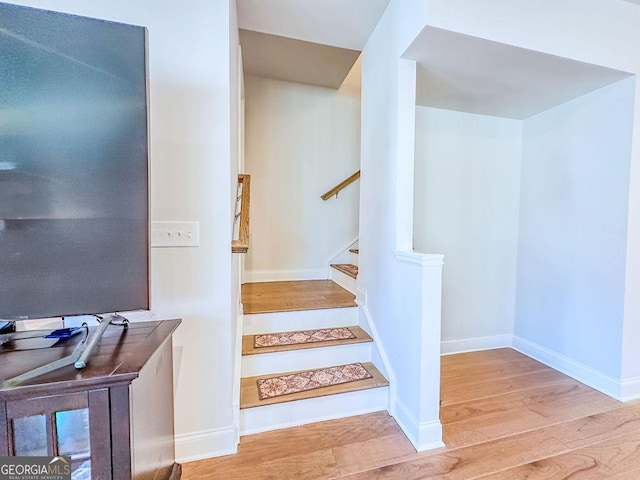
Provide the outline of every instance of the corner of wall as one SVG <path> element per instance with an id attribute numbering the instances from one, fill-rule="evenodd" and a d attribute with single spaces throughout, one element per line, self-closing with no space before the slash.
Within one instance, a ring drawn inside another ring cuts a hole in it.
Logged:
<path id="1" fill-rule="evenodd" d="M 421 423 L 413 416 L 409 410 L 400 399 L 396 397 L 393 400 L 391 408 L 391 414 L 394 418 L 412 444 L 418 452 L 425 451 L 445 446 L 442 440 L 442 423 L 438 420 L 429 422 Z"/>
<path id="2" fill-rule="evenodd" d="M 621 381 L 591 367 L 549 349 L 543 346 L 515 335 L 512 348 L 570 377 L 615 399 L 622 401 L 627 401 L 631 399 L 640 397 L 640 378 L 632 379 L 626 382 Z"/>
<path id="3" fill-rule="evenodd" d="M 634 377 L 636 378 L 626 379 L 621 381 L 620 388 L 621 389 L 620 394 L 619 400 L 624 402 L 628 402 L 634 400 L 640 399 L 640 377 Z"/>
<path id="4" fill-rule="evenodd" d="M 419 451 L 424 451 L 444 446 L 442 439 L 442 426 L 440 421 L 436 421 L 420 423 L 398 397 L 396 389 L 396 378 L 375 324 L 366 304 L 367 294 L 366 290 L 358 287 L 358 302 L 360 314 L 360 325 L 370 334 L 374 341 L 374 353 L 373 358 L 377 368 L 386 376 L 390 383 L 388 411 L 394 418 L 414 447 Z"/>
<path id="5" fill-rule="evenodd" d="M 513 334 L 505 334 L 503 335 L 497 335 L 441 341 L 441 355 L 448 355 L 469 352 L 512 347 L 513 341 Z"/>

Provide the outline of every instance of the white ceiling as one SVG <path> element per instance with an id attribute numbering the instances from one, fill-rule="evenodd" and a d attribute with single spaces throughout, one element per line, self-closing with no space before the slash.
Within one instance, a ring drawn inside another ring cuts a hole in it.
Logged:
<path id="1" fill-rule="evenodd" d="M 240 40 L 242 47 L 244 71 L 248 74 L 289 81 L 335 88 L 339 88 L 351 70 L 358 56 L 387 6 L 390 0 L 237 0 Z M 350 79 L 358 78 L 355 74 Z"/>
<path id="2" fill-rule="evenodd" d="M 359 51 L 328 46 L 310 42 L 241 29 L 240 34 L 240 42 L 242 47 L 244 74 L 264 77 L 337 89 L 341 86 L 359 56 Z"/>
<path id="3" fill-rule="evenodd" d="M 405 57 L 418 61 L 418 77 L 417 100 L 418 105 L 510 118 L 523 119 L 632 75 L 629 73 L 533 51 L 427 26 L 405 53 Z"/>
<path id="4" fill-rule="evenodd" d="M 511 118 L 523 119 L 627 77 L 632 74 L 435 28 L 427 26 L 407 51 L 404 57 L 418 60 L 417 101 L 419 105 Z M 362 49 L 390 0 L 237 0 L 245 73 L 284 80 L 338 88 L 350 70 L 358 51 Z M 637 4 L 640 0 L 626 0 Z"/>
<path id="5" fill-rule="evenodd" d="M 302 40 L 315 43 L 353 50 L 362 50 L 371 33 L 388 5 L 389 0 L 237 0 L 239 28 Z"/>

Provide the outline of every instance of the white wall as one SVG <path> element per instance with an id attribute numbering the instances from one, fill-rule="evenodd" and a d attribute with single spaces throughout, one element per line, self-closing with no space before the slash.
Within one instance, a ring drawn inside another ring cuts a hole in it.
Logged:
<path id="1" fill-rule="evenodd" d="M 414 249 L 420 252 L 439 252 L 445 255 L 446 263 L 443 273 L 442 334 L 443 353 L 500 346 L 510 343 L 513 331 L 518 229 L 518 215 L 522 134 L 522 121 L 432 108 L 416 107 Z"/>
<path id="2" fill-rule="evenodd" d="M 442 259 L 427 259 L 405 250 L 412 240 L 413 210 L 413 164 L 416 73 L 415 64 L 401 62 L 400 57 L 410 43 L 423 28 L 425 20 L 424 2 L 419 0 L 391 0 L 381 20 L 367 42 L 362 55 L 362 157 L 359 276 L 358 281 L 359 297 L 365 315 L 374 326 L 377 333 L 376 341 L 384 353 L 380 361 L 386 360 L 394 378 L 390 410 L 416 447 L 422 450 L 441 445 L 441 425 L 439 421 L 439 357 L 440 323 L 437 311 L 433 312 L 438 322 L 425 324 L 423 320 L 430 307 L 439 306 L 438 298 L 423 298 L 425 292 L 436 289 L 425 269 L 439 270 Z M 397 180 L 405 175 L 411 177 L 410 183 Z M 422 265 L 431 261 L 434 265 Z"/>
<path id="3" fill-rule="evenodd" d="M 14 3 L 145 26 L 149 29 L 149 55 L 151 154 L 151 216 L 153 220 L 196 220 L 200 222 L 200 248 L 153 249 L 151 253 L 151 290 L 152 309 L 161 317 L 180 317 L 184 320 L 174 337 L 175 405 L 176 449 L 179 460 L 204 457 L 235 450 L 235 441 L 232 410 L 232 353 L 231 320 L 235 318 L 230 245 L 235 173 L 231 168 L 237 148 L 234 135 L 236 72 L 233 68 L 237 49 L 234 0 L 187 0 L 183 2 L 164 0 L 28 0 Z"/>
<path id="4" fill-rule="evenodd" d="M 358 236 L 359 181 L 341 191 L 338 197 L 323 201 L 319 196 L 359 169 L 360 153 L 360 100 L 358 92 L 312 86 L 252 76 L 245 76 L 246 130 L 245 164 L 247 173 L 251 174 L 251 213 L 250 246 L 245 265 L 248 281 L 282 280 L 312 278 L 326 278 L 328 260 Z"/>
<path id="5" fill-rule="evenodd" d="M 545 0 L 535 2 L 504 0 L 440 0 L 392 1 L 363 51 L 362 122 L 362 163 L 359 298 L 364 299 L 363 308 L 376 326 L 380 344 L 395 375 L 395 392 L 391 410 L 416 445 L 413 425 L 433 426 L 431 439 L 435 438 L 435 423 L 430 420 L 433 397 L 421 396 L 428 387 L 437 400 L 439 379 L 436 359 L 431 360 L 431 377 L 420 375 L 421 356 L 433 354 L 428 333 L 440 336 L 439 326 L 427 325 L 427 335 L 418 321 L 420 306 L 426 302 L 414 288 L 421 278 L 400 260 L 413 257 L 395 249 L 410 250 L 413 230 L 406 217 L 413 221 L 413 145 L 411 128 L 415 107 L 407 102 L 408 92 L 415 91 L 415 74 L 412 82 L 408 64 L 400 59 L 413 38 L 427 25 L 635 73 L 640 65 L 640 52 L 627 47 L 640 42 L 640 9 L 623 1 L 571 0 L 560 2 Z M 640 365 L 636 354 L 640 349 L 640 297 L 631 293 L 640 290 L 640 254 L 630 246 L 640 244 L 640 189 L 630 191 L 623 335 L 618 341 L 622 348 L 622 383 L 640 375 Z M 640 186 L 640 103 L 636 97 L 630 182 Z M 449 262 L 445 256 L 445 272 Z"/>
<path id="6" fill-rule="evenodd" d="M 622 0 L 568 0 L 561 2 L 546 0 L 531 2 L 520 0 L 488 0 L 481 2 L 470 0 L 425 0 L 429 25 L 462 33 L 617 69 L 636 74 L 640 71 L 640 51 L 628 46 L 640 44 L 640 7 Z M 621 396 L 627 398 L 640 395 L 640 296 L 636 294 L 640 289 L 640 227 L 640 168 L 640 96 L 636 95 L 633 101 L 633 126 L 629 182 L 630 187 L 628 203 L 625 288 L 622 336 L 618 340 L 618 349 L 610 354 L 618 357 L 622 345 L 621 374 L 616 381 L 622 387 Z M 635 80 L 637 89 L 639 80 L 636 75 Z"/>
<path id="7" fill-rule="evenodd" d="M 629 172 L 635 79 L 630 78 L 549 110 L 524 121 L 518 274 L 515 335 L 614 378 L 621 378 L 621 340 L 623 327 Z"/>

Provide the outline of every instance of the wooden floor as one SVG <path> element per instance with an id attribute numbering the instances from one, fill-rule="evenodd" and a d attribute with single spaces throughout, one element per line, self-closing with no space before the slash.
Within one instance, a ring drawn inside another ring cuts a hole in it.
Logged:
<path id="1" fill-rule="evenodd" d="M 640 400 L 622 404 L 510 349 L 489 351 L 442 357 L 441 418 L 447 447 L 417 454 L 394 420 L 384 412 L 243 437 L 237 454 L 183 465 L 183 479 L 249 479 L 253 480 L 282 479 L 302 480 L 344 478 L 352 480 L 387 479 L 409 480 L 428 479 L 491 480 L 582 479 L 639 480 L 640 476 Z"/>
<path id="2" fill-rule="evenodd" d="M 275 312 L 347 307 L 356 307 L 354 295 L 330 280 L 312 280 L 310 281 L 296 281 L 249 283 L 242 285 L 242 301 L 244 308 L 244 314 L 268 313 Z"/>

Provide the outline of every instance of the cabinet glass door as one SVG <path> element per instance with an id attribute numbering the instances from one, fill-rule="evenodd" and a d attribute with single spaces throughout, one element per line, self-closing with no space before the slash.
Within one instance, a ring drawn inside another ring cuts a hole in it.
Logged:
<path id="1" fill-rule="evenodd" d="M 71 457 L 72 463 L 72 479 L 77 480 L 91 479 L 91 453 L 89 419 L 89 413 L 87 408 L 75 410 L 63 411 L 55 412 L 55 419 L 56 433 L 55 438 L 58 455 Z"/>
<path id="2" fill-rule="evenodd" d="M 15 456 L 44 456 L 57 455 L 70 457 L 72 462 L 72 480 L 91 480 L 91 455 L 89 417 L 89 413 L 87 408 L 73 410 L 57 411 L 52 414 L 40 414 L 17 418 L 13 418 L 13 448 Z M 49 434 L 47 429 L 49 421 L 53 423 Z"/>
<path id="3" fill-rule="evenodd" d="M 78 392 L 69 394 L 35 398 L 22 401 L 12 401 L 7 403 L 7 413 L 11 426 L 12 436 L 9 448 L 10 454 L 17 456 L 66 456 L 71 458 L 72 468 L 72 480 L 91 480 L 91 445 L 90 420 L 87 392 Z"/>
<path id="4" fill-rule="evenodd" d="M 13 419 L 14 443 L 14 452 L 16 456 L 49 456 L 47 433 L 46 427 L 47 415 L 34 415 L 26 417 Z"/>

